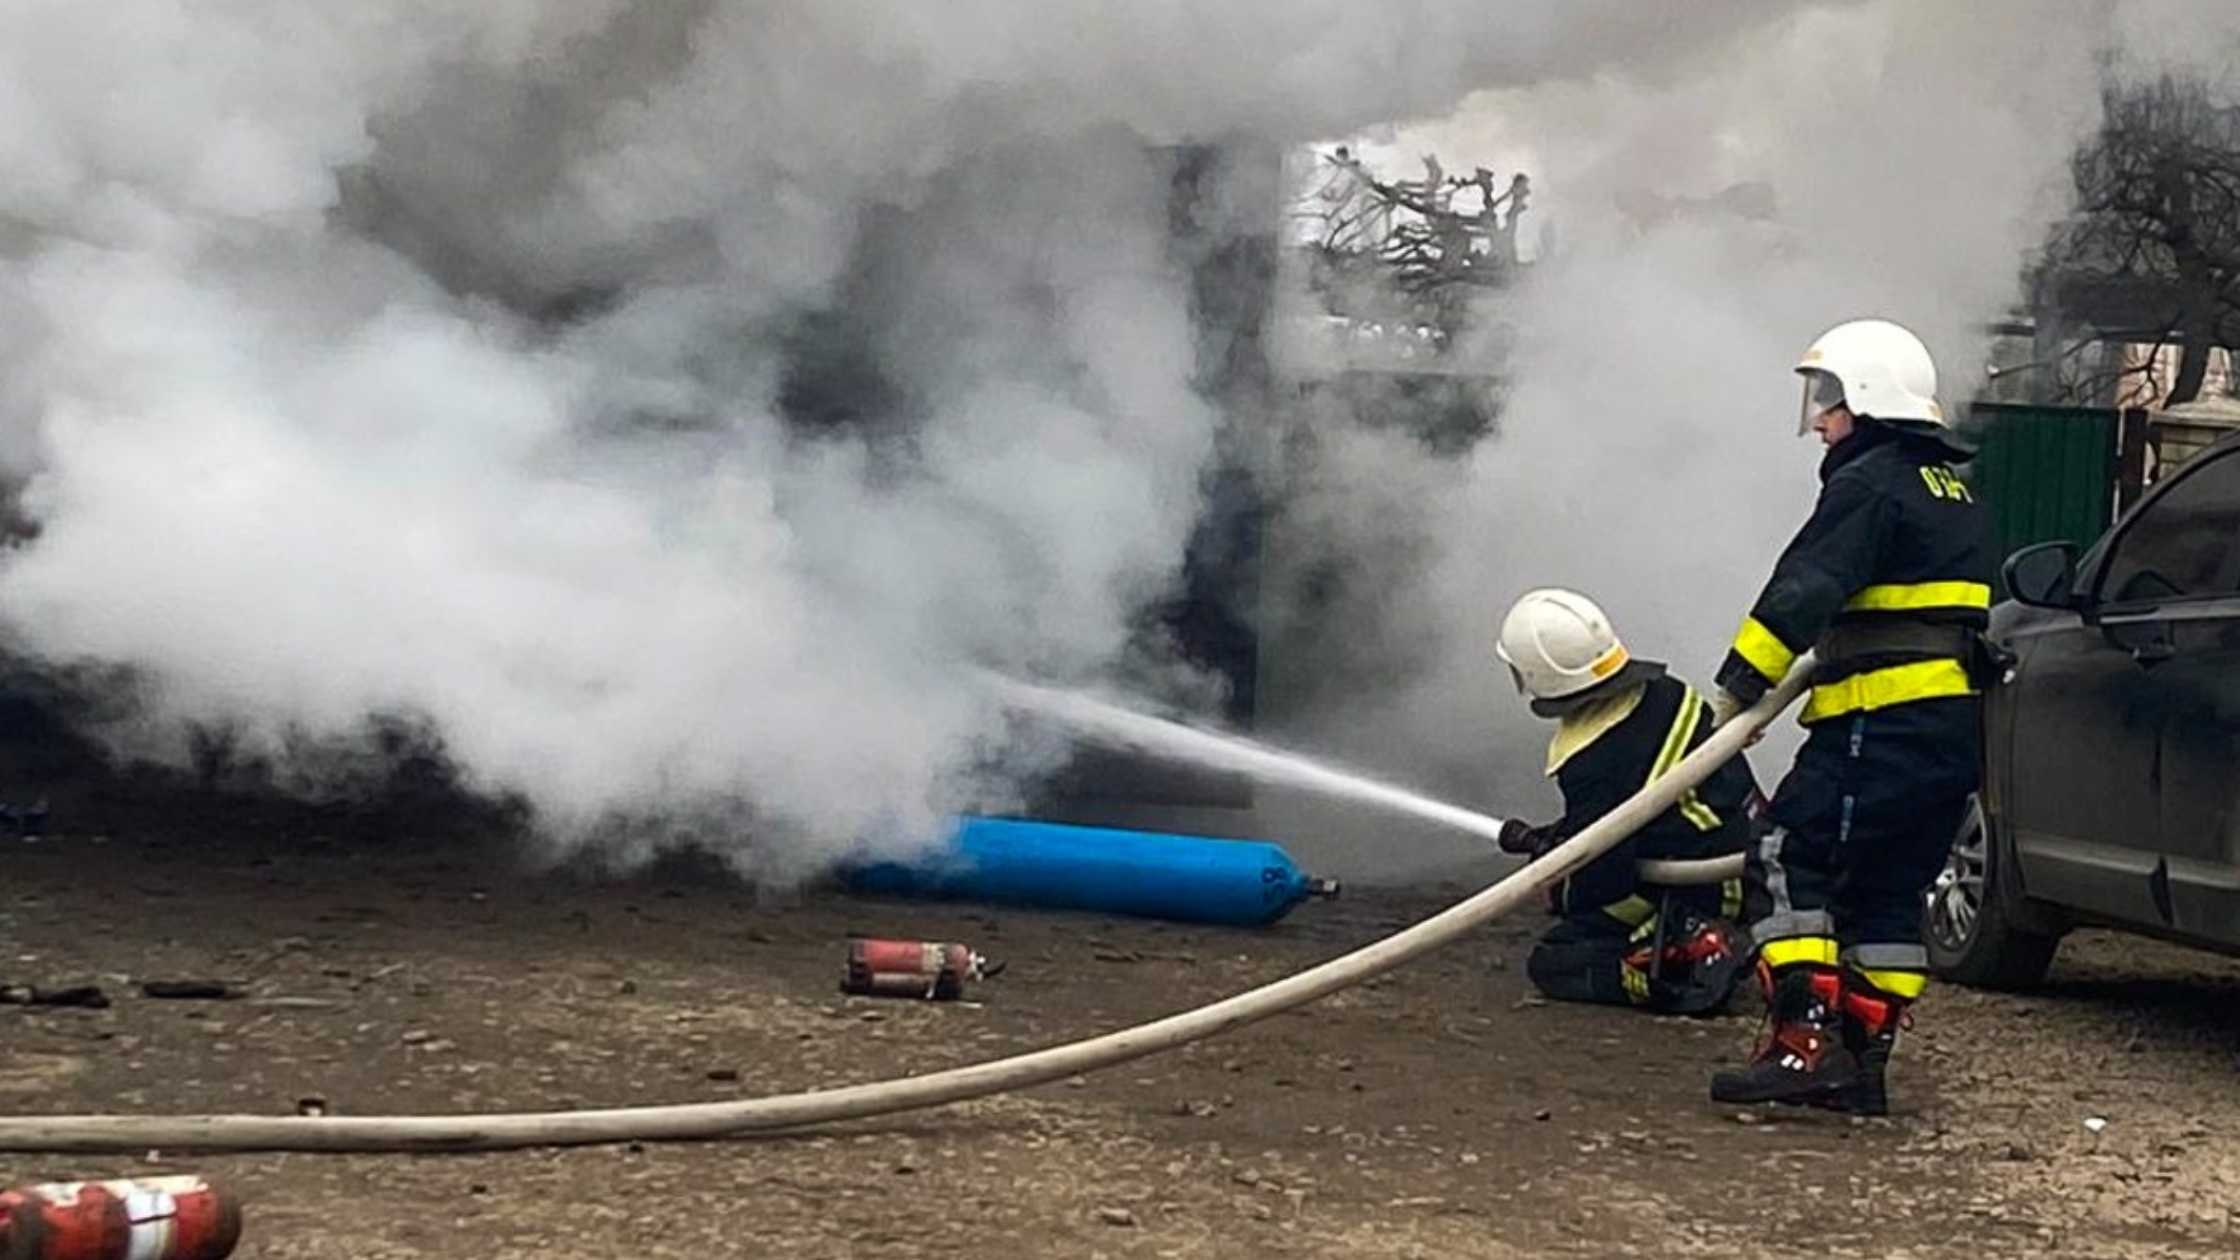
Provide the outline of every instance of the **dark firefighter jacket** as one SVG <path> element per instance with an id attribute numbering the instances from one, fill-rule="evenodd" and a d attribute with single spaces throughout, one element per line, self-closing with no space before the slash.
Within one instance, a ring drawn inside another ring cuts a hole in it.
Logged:
<path id="1" fill-rule="evenodd" d="M 1672 676 L 1652 677 L 1613 725 L 1607 722 L 1627 698 L 1614 698 L 1599 716 L 1593 709 L 1566 719 L 1549 757 L 1566 806 L 1562 820 L 1546 828 L 1550 844 L 1580 832 L 1662 775 L 1710 736 L 1713 725 L 1709 707 L 1695 690 Z M 1746 761 L 1738 756 L 1636 833 L 1570 876 L 1559 891 L 1557 910 L 1568 915 L 1605 911 L 1622 920 L 1645 920 L 1654 908 L 1635 894 L 1634 866 L 1639 859 L 1699 859 L 1740 851 L 1748 843 L 1748 808 L 1758 789 Z"/>
<path id="2" fill-rule="evenodd" d="M 1717 676 L 1717 684 L 1748 703 L 1760 698 L 1806 648 L 1818 647 L 1820 667 L 1801 719 L 1806 723 L 1928 699 L 1973 694 L 1978 633 L 1988 620 L 1993 557 L 1989 518 L 1950 465 L 1961 457 L 1935 440 L 1862 420 L 1855 434 L 1829 451 L 1821 466 L 1822 491 L 1811 517 L 1783 552 Z"/>

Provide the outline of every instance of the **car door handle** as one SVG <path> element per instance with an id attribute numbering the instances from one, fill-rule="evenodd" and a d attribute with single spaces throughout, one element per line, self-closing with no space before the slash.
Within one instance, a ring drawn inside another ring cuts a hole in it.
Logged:
<path id="1" fill-rule="evenodd" d="M 2133 647 L 2130 654 L 2134 662 L 2144 667 L 2151 667 L 2169 660 L 2175 655 L 2175 647 L 2167 641 L 2149 641 Z"/>

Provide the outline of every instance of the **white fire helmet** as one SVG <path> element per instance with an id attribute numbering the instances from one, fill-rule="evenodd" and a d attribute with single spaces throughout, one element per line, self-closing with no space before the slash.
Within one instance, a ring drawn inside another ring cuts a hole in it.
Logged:
<path id="1" fill-rule="evenodd" d="M 1662 672 L 1661 667 L 1633 660 L 1597 603 L 1575 592 L 1553 587 L 1528 591 L 1515 602 L 1503 620 L 1495 653 L 1507 665 L 1520 692 L 1532 698 L 1535 713 L 1556 717 L 1590 692 L 1622 678 L 1637 679 Z"/>
<path id="2" fill-rule="evenodd" d="M 1916 335 L 1898 324 L 1878 319 L 1862 319 L 1841 324 L 1822 334 L 1803 354 L 1795 369 L 1804 379 L 1799 434 L 1810 432 L 1813 422 L 1824 412 L 1840 404 L 1858 416 L 1889 425 L 1949 438 L 1952 426 L 1936 397 L 1938 373 L 1928 349 Z"/>

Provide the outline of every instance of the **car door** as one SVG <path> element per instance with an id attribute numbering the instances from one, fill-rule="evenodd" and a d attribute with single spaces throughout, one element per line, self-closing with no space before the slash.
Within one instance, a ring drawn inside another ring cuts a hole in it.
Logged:
<path id="1" fill-rule="evenodd" d="M 2161 630 L 2155 623 L 2121 619 L 2109 626 L 2076 612 L 2031 619 L 2008 643 L 2020 658 L 2005 699 L 2011 707 L 2009 754 L 1999 802 L 2015 847 L 2018 873 L 2026 895 L 2124 920 L 2149 923 L 2157 921 L 2152 885 L 2159 828 L 2156 774 L 2158 718 L 2130 688 L 2141 671 L 2134 655 Z"/>
<path id="2" fill-rule="evenodd" d="M 2083 575 L 2087 611 L 2063 638 L 2066 666 L 2049 670 L 2033 660 L 2034 685 L 2016 718 L 2037 751 L 2017 750 L 2017 773 L 2034 782 L 2028 794 L 2040 804 L 2030 835 L 2017 834 L 2031 892 L 2123 921 L 2184 931 L 2227 930 L 2240 886 L 2231 851 L 2235 773 L 2240 773 L 2240 695 L 2232 675 L 2240 640 L 2225 637 L 2235 630 L 2235 529 L 2240 526 L 2240 446 L 2208 452 L 2168 481 L 2120 526 Z"/>
<path id="3" fill-rule="evenodd" d="M 2169 629 L 2169 658 L 2145 668 L 2142 687 L 2162 713 L 2159 844 L 2163 860 L 2159 907 L 2169 927 L 2193 937 L 2240 946 L 2240 447 L 2221 448 L 2197 467 L 2186 469 L 2183 482 L 2159 506 L 2164 515 L 2151 546 L 2163 555 L 2157 562 L 2185 590 L 2164 602 L 2161 615 Z"/>

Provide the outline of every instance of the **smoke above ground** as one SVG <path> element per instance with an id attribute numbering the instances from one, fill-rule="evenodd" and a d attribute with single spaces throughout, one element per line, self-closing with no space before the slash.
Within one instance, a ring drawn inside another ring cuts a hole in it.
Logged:
<path id="1" fill-rule="evenodd" d="M 984 666 L 1058 681 L 1171 674 L 1139 614 L 1174 587 L 1222 420 L 1196 388 L 1202 345 L 1169 224 L 1173 144 L 1281 145 L 1445 109 L 1475 89 L 1544 154 L 1552 196 L 1753 170 L 1782 194 L 1779 230 L 1685 223 L 1636 236 L 1567 212 L 1565 255 L 1529 297 L 1508 432 L 1458 465 L 1368 443 L 1319 473 L 1322 529 L 1341 552 L 1361 533 L 1358 487 L 1409 507 L 1403 532 L 1434 547 L 1361 643 L 1412 641 L 1411 669 L 1355 659 L 1340 676 L 1398 681 L 1345 699 L 1350 739 L 1416 778 L 1466 764 L 1475 788 L 1499 743 L 1456 744 L 1503 710 L 1479 646 L 1515 586 L 1564 580 L 1601 593 L 1646 649 L 1702 660 L 1809 495 L 1808 453 L 1780 442 L 1794 400 L 1784 368 L 1806 330 L 1876 302 L 1948 344 L 2003 295 L 2026 217 L 2085 119 L 2103 10 L 2044 21 L 2033 6 L 1693 4 L 1684 15 L 1625 2 L 957 4 L 373 0 L 333 12 L 258 0 L 21 1 L 0 24 L 0 452 L 39 531 L 0 567 L 0 612 L 18 651 L 131 666 L 141 707 L 109 736 L 134 750 L 181 757 L 188 722 L 227 727 L 252 749 L 358 737 L 371 713 L 426 723 L 475 787 L 524 795 L 550 835 L 579 844 L 683 817 L 757 873 L 798 874 L 865 836 L 923 836 L 943 810 L 1001 801 L 1050 751 L 1018 740 L 970 672 Z M 1245 173 L 1199 189 L 1208 236 L 1263 232 L 1275 207 Z"/>
<path id="2" fill-rule="evenodd" d="M 1239 139 L 1268 145 L 1447 105 L 1469 88 L 1679 50 L 1662 23 L 1627 4 L 1226 4 L 827 3 L 375 0 L 338 13 L 261 0 L 24 0 L 0 18 L 0 449 L 38 531 L 0 570 L 0 607 L 18 652 L 130 667 L 138 709 L 107 735 L 133 751 L 185 757 L 188 724 L 226 730 L 252 753 L 350 745 L 376 713 L 431 730 L 475 787 L 524 795 L 550 835 L 581 842 L 683 817 L 762 873 L 798 872 L 864 835 L 924 836 L 941 810 L 999 799 L 1048 754 L 1014 740 L 969 667 L 1066 680 L 1162 666 L 1138 614 L 1174 585 L 1221 417 L 1194 389 L 1199 342 L 1170 228 L 1171 145 Z M 1191 214 L 1209 236 L 1258 232 L 1269 210 L 1248 184 L 1212 179 Z M 1713 4 L 1690 44 L 1744 24 L 1750 4 Z"/>

